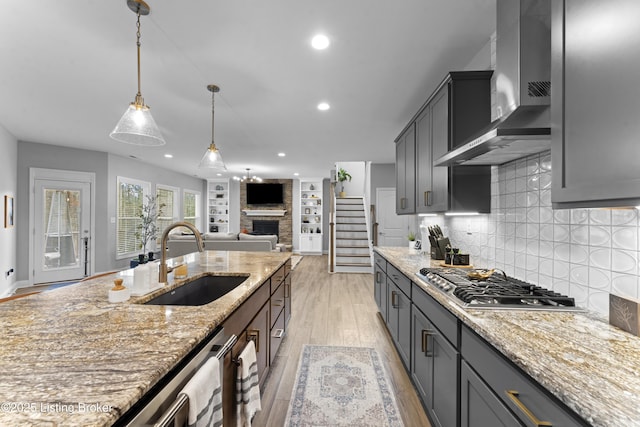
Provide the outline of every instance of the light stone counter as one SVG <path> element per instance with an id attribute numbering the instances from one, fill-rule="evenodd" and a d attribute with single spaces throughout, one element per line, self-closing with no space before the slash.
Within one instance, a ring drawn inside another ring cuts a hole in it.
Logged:
<path id="1" fill-rule="evenodd" d="M 497 349 L 589 423 L 595 426 L 640 426 L 640 339 L 609 324 L 594 313 L 584 312 L 493 310 L 464 309 L 451 302 L 451 298 L 418 278 L 415 273 L 433 263 L 427 255 L 415 254 L 404 248 L 375 248 L 381 255 Z"/>
<path id="2" fill-rule="evenodd" d="M 209 304 L 197 307 L 140 305 L 145 301 L 185 282 L 172 280 L 173 274 L 169 274 L 169 285 L 145 297 L 134 298 L 124 303 L 113 304 L 108 302 L 108 293 L 115 277 L 125 277 L 125 286 L 132 278 L 130 270 L 0 304 L 0 426 L 30 425 L 63 426 L 107 426 L 112 424 L 230 314 L 269 277 L 290 258 L 291 253 L 253 252 L 226 252 L 206 251 L 172 259 L 174 263 L 187 262 L 191 279 L 208 272 L 250 275 L 244 283 L 223 297 Z"/>

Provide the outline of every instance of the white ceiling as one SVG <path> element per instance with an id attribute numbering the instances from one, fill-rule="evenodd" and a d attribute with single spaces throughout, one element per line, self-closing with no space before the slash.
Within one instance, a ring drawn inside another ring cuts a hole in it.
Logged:
<path id="1" fill-rule="evenodd" d="M 20 140 L 110 152 L 122 156 L 134 156 L 152 164 L 205 178 L 216 174 L 196 167 L 211 138 L 211 94 L 205 87 L 212 82 L 222 87 L 215 104 L 215 141 L 230 171 L 225 176 L 241 175 L 247 167 L 262 177 L 280 178 L 328 176 L 335 161 L 369 160 L 379 164 L 394 162 L 394 139 L 448 71 L 463 68 L 486 43 L 495 26 L 495 0 L 254 0 L 148 0 L 152 14 L 142 17 L 142 93 L 168 144 L 148 149 L 115 142 L 108 135 L 136 94 L 135 14 L 126 6 L 126 0 L 96 0 L 16 1 L 3 1 L 0 17 L 0 124 Z M 309 39 L 319 31 L 330 37 L 332 45 L 325 51 L 312 50 Z M 322 113 L 315 108 L 320 101 L 330 102 L 331 110 Z M 173 154 L 173 159 L 164 158 L 165 153 Z"/>

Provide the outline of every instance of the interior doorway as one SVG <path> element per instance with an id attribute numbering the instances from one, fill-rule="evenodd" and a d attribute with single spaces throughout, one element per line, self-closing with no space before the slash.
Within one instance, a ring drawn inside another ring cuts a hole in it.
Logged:
<path id="1" fill-rule="evenodd" d="M 396 205 L 396 192 L 395 188 L 376 188 L 376 198 L 378 229 L 378 246 L 394 246 L 405 247 L 408 243 L 407 236 L 409 228 L 408 217 L 405 215 L 397 215 L 395 211 Z"/>
<path id="2" fill-rule="evenodd" d="M 30 202 L 30 229 L 32 229 L 30 247 L 30 284 L 37 284 L 81 279 L 93 273 L 92 261 L 94 250 L 91 240 L 94 230 L 94 202 L 95 174 L 82 172 L 40 169 L 33 168 L 31 172 L 31 186 L 33 190 Z"/>

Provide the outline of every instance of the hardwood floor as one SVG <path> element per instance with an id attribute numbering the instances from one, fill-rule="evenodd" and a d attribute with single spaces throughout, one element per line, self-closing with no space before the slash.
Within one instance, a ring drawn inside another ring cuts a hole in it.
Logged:
<path id="1" fill-rule="evenodd" d="M 383 360 L 405 426 L 431 426 L 380 316 L 373 295 L 373 278 L 371 274 L 327 273 L 327 256 L 305 256 L 292 272 L 292 315 L 286 336 L 264 385 L 262 399 L 262 411 L 257 414 L 252 422 L 253 426 L 280 427 L 284 424 L 303 344 L 359 346 L 375 348 Z"/>

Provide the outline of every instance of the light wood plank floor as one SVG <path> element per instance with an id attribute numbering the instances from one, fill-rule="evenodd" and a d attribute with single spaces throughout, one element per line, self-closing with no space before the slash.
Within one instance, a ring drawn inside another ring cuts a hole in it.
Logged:
<path id="1" fill-rule="evenodd" d="M 327 256 L 305 256 L 292 272 L 292 315 L 286 335 L 263 388 L 262 411 L 257 414 L 252 422 L 253 426 L 280 427 L 284 424 L 303 344 L 359 346 L 376 348 L 388 373 L 405 426 L 431 426 L 382 320 L 377 314 L 377 308 L 373 294 L 373 274 L 352 274 L 342 273 L 328 274 L 327 269 Z"/>

